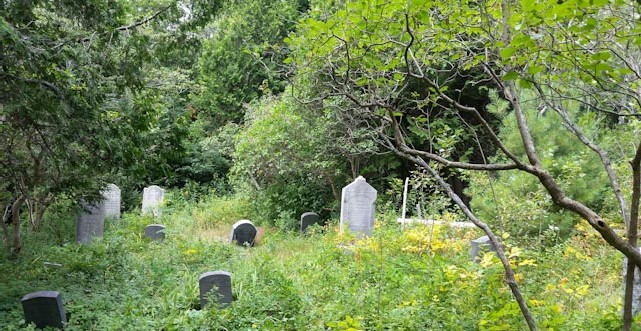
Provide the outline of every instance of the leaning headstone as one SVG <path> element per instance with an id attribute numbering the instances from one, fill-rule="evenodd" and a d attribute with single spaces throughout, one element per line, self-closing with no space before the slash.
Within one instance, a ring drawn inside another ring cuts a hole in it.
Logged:
<path id="1" fill-rule="evenodd" d="M 121 190 L 114 184 L 108 184 L 106 188 L 102 192 L 104 199 L 102 202 L 106 218 L 119 219 L 121 214 Z"/>
<path id="2" fill-rule="evenodd" d="M 91 204 L 81 203 L 80 209 L 77 215 L 76 224 L 76 241 L 83 244 L 89 244 L 94 237 L 103 237 L 105 213 L 102 203 Z"/>
<path id="3" fill-rule="evenodd" d="M 633 283 L 632 306 L 632 316 L 635 317 L 641 313 L 641 276 L 639 272 L 639 268 L 635 268 L 634 279 Z M 627 267 L 628 261 L 627 257 L 624 257 L 623 266 L 623 283 L 625 288 L 625 279 L 627 271 Z M 640 250 L 641 252 L 641 248 L 637 248 Z"/>
<path id="4" fill-rule="evenodd" d="M 163 241 L 165 238 L 165 226 L 158 224 L 152 224 L 145 227 L 144 232 L 144 237 L 150 238 L 151 240 L 156 241 Z"/>
<path id="5" fill-rule="evenodd" d="M 497 250 L 491 242 L 488 236 L 483 236 L 476 239 L 470 241 L 471 244 L 470 255 L 472 261 L 478 261 L 483 253 L 489 251 L 496 252 Z"/>
<path id="6" fill-rule="evenodd" d="M 228 305 L 233 301 L 232 293 L 231 276 L 229 272 L 223 271 L 204 272 L 199 278 L 200 300 L 201 309 L 208 305 L 210 299 L 215 299 L 219 306 L 224 306 Z"/>
<path id="7" fill-rule="evenodd" d="M 256 228 L 251 221 L 247 220 L 240 220 L 232 226 L 231 238 L 231 242 L 235 242 L 239 245 L 244 246 L 254 246 L 256 238 L 257 232 Z"/>
<path id="8" fill-rule="evenodd" d="M 377 195 L 377 191 L 370 185 L 366 181 L 361 175 L 353 182 L 342 189 L 341 209 L 340 218 L 340 229 L 342 233 L 347 226 L 350 231 L 358 237 L 369 237 L 372 233 L 374 227 L 375 205 Z"/>
<path id="9" fill-rule="evenodd" d="M 158 186 L 154 185 L 144 188 L 143 192 L 142 209 L 142 215 L 151 214 L 156 217 L 160 215 L 160 205 L 162 204 L 164 197 L 164 190 Z"/>
<path id="10" fill-rule="evenodd" d="M 301 215 L 300 220 L 300 230 L 302 233 L 306 233 L 307 229 L 310 225 L 319 224 L 320 218 L 318 214 L 314 212 L 306 212 Z"/>
<path id="11" fill-rule="evenodd" d="M 40 291 L 25 295 L 21 300 L 26 324 L 34 323 L 37 328 L 53 327 L 62 329 L 67 322 L 66 316 L 60 293 L 56 291 Z"/>

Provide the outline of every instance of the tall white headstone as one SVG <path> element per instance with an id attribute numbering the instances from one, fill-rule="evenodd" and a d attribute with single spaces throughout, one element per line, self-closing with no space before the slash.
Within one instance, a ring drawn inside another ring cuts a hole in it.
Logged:
<path id="1" fill-rule="evenodd" d="M 117 185 L 113 184 L 108 184 L 106 188 L 102 192 L 104 199 L 102 203 L 103 205 L 105 216 L 106 218 L 119 219 L 121 214 L 121 191 Z"/>
<path id="2" fill-rule="evenodd" d="M 153 185 L 148 187 L 144 188 L 143 192 L 142 209 L 142 215 L 150 214 L 150 213 L 154 216 L 160 216 L 160 206 L 163 201 L 164 197 L 164 190 L 158 186 Z"/>
<path id="3" fill-rule="evenodd" d="M 358 237 L 367 237 L 371 235 L 374 227 L 375 208 L 375 204 L 377 196 L 377 191 L 370 185 L 366 181 L 364 177 L 360 176 L 353 182 L 342 189 L 340 221 L 340 228 L 341 232 L 347 228 Z"/>

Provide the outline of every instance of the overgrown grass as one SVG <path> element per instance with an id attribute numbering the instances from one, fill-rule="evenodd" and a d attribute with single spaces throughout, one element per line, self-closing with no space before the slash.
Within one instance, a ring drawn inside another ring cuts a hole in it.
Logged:
<path id="1" fill-rule="evenodd" d="M 25 294 L 40 290 L 61 291 L 69 319 L 68 330 L 349 330 L 522 330 L 526 327 L 503 279 L 501 264 L 489 253 L 478 264 L 469 260 L 469 240 L 481 235 L 479 231 L 419 226 L 400 229 L 391 215 L 381 215 L 374 236 L 365 240 L 358 240 L 338 233 L 334 226 L 314 230 L 307 236 L 268 229 L 261 243 L 250 249 L 227 244 L 231 223 L 247 216 L 247 202 L 229 198 L 212 198 L 196 205 L 169 203 L 160 219 L 139 216 L 135 213 L 125 214 L 121 220 L 108 223 L 104 238 L 88 246 L 73 243 L 72 233 L 66 237 L 49 233 L 27 234 L 23 255 L 17 261 L 1 260 L 0 323 L 7 330 L 32 329 L 24 323 L 19 299 Z M 566 242 L 543 251 L 532 251 L 510 245 L 511 237 L 505 240 L 522 289 L 542 329 L 547 330 L 620 330 L 621 257 L 580 227 L 577 234 Z M 202 272 L 227 269 L 232 275 L 234 303 L 225 309 L 199 309 L 197 279 Z M 167 228 L 167 239 L 160 244 L 142 238 L 143 228 L 151 223 L 163 223 Z M 58 220 L 58 224 L 73 232 L 69 221 Z"/>

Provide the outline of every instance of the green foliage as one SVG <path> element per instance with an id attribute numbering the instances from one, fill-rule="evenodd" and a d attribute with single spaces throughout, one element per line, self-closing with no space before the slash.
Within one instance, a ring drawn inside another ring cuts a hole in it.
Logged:
<path id="1" fill-rule="evenodd" d="M 215 127 L 222 126 L 229 121 L 241 122 L 244 117 L 245 105 L 261 96 L 282 92 L 285 86 L 282 67 L 282 62 L 288 52 L 281 41 L 293 28 L 300 14 L 298 0 L 278 1 L 263 0 L 257 1 L 231 1 L 229 5 L 209 28 L 211 38 L 205 42 L 203 53 L 199 60 L 199 78 L 203 88 L 196 101 L 199 108 Z"/>
<path id="2" fill-rule="evenodd" d="M 411 226 L 401 230 L 395 223 L 394 215 L 377 215 L 377 225 L 372 238 L 356 241 L 333 231 L 313 232 L 307 236 L 279 232 L 269 228 L 258 246 L 249 249 L 222 242 L 228 235 L 230 225 L 244 214 L 248 201 L 211 196 L 197 204 L 180 201 L 178 192 L 170 192 L 167 213 L 159 219 L 125 213 L 121 220 L 108 223 L 104 238 L 86 246 L 68 242 L 70 238 L 60 245 L 47 233 L 29 233 L 24 253 L 15 261 L 1 260 L 6 281 L 0 283 L 0 317 L 6 330 L 25 329 L 19 298 L 28 292 L 51 288 L 61 292 L 69 320 L 66 330 L 164 329 L 169 330 L 377 330 L 518 330 L 524 327 L 503 276 L 502 266 L 490 252 L 479 263 L 469 262 L 469 240 L 479 235 L 477 231 L 441 227 Z M 619 289 L 621 257 L 614 258 L 582 222 L 568 242 L 543 250 L 519 249 L 505 236 L 506 251 L 517 273 L 517 280 L 542 327 L 552 330 L 613 330 L 621 327 L 617 317 L 621 302 L 611 294 Z M 232 275 L 234 302 L 225 309 L 198 309 L 198 274 L 210 270 L 228 270 Z M 167 226 L 167 238 L 162 244 L 141 238 L 144 227 L 153 221 Z"/>
<path id="3" fill-rule="evenodd" d="M 296 229 L 300 213 L 307 211 L 323 212 L 330 207 L 345 177 L 341 174 L 339 158 L 332 150 L 332 123 L 325 121 L 323 115 L 303 112 L 301 107 L 289 94 L 276 98 L 266 98 L 248 113 L 245 128 L 239 133 L 234 156 L 235 163 L 232 171 L 243 186 L 239 189 L 255 204 L 255 219 L 273 225 L 278 223 L 282 229 Z"/>
<path id="4" fill-rule="evenodd" d="M 518 238 L 523 240 L 544 241 L 546 231 L 557 231 L 565 238 L 579 218 L 570 211 L 559 209 L 553 202 L 536 177 L 520 171 L 509 171 L 490 174 L 469 172 L 470 185 L 466 192 L 472 198 L 472 207 L 481 218 Z M 542 164 L 557 180 L 569 197 L 581 201 L 594 210 L 616 222 L 621 220 L 607 175 L 599 158 L 586 146 L 582 144 L 569 132 L 563 129 L 562 121 L 555 112 L 544 111 L 544 106 L 533 102 L 525 103 L 531 133 L 536 142 Z M 635 130 L 629 126 L 621 126 L 610 129 L 600 121 L 598 114 L 580 111 L 578 104 L 574 104 L 575 109 L 571 114 L 584 133 L 594 141 L 608 149 L 614 166 L 627 164 L 626 160 L 614 141 L 629 141 L 629 132 Z M 520 136 L 512 114 L 508 112 L 504 102 L 496 101 L 491 108 L 494 112 L 505 113 L 500 135 L 506 146 L 520 158 L 525 159 L 525 153 L 520 142 Z M 528 93 L 523 98 L 530 99 Z"/>

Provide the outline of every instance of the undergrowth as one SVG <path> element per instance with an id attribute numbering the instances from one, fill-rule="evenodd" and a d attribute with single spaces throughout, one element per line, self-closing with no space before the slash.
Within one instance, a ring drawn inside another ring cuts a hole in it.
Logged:
<path id="1" fill-rule="evenodd" d="M 442 227 L 412 226 L 401 229 L 391 215 L 379 215 L 373 237 L 358 241 L 348 234 L 340 234 L 334 225 L 312 229 L 307 236 L 268 228 L 261 242 L 254 248 L 237 247 L 226 242 L 232 223 L 247 216 L 248 203 L 239 199 L 212 198 L 196 204 L 170 203 L 158 219 L 133 213 L 124 214 L 121 220 L 107 222 L 104 238 L 86 246 L 74 243 L 71 234 L 61 244 L 60 234 L 27 233 L 24 253 L 15 262 L 4 258 L 0 265 L 0 320 L 4 330 L 28 330 L 34 327 L 25 325 L 20 300 L 24 294 L 41 290 L 61 291 L 69 322 L 65 330 L 525 330 L 526 326 L 503 278 L 503 271 L 498 259 L 488 252 L 478 263 L 470 261 L 469 240 L 483 235 L 477 230 Z M 515 246 L 507 234 L 503 238 L 520 286 L 542 330 L 620 330 L 621 288 L 621 258 L 580 223 L 573 238 L 554 246 L 535 250 Z M 226 269 L 231 275 L 235 302 L 225 309 L 199 309 L 197 279 L 202 272 Z M 167 239 L 161 243 L 152 242 L 142 237 L 144 226 L 159 222 L 167 227 Z M 53 221 L 72 229 L 63 219 Z"/>

